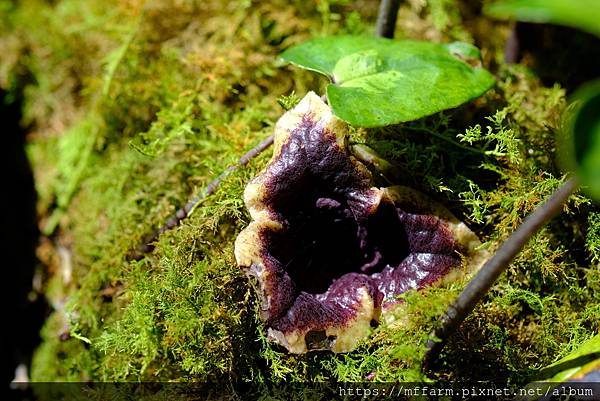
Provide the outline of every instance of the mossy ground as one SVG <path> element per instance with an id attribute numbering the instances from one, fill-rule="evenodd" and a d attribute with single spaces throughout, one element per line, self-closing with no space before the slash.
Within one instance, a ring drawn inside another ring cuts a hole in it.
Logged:
<path id="1" fill-rule="evenodd" d="M 420 365 L 427 336 L 446 306 L 463 288 L 464 282 L 405 294 L 400 318 L 405 324 L 383 324 L 353 352 L 340 355 L 325 353 L 290 355 L 267 342 L 256 312 L 254 293 L 233 259 L 233 240 L 250 219 L 241 200 L 244 186 L 267 163 L 268 151 L 226 179 L 179 227 L 162 235 L 154 252 L 137 262 L 130 258 L 142 240 L 244 153 L 270 134 L 274 123 L 284 111 L 277 100 L 293 91 L 301 96 L 308 90 L 323 91 L 323 79 L 278 63 L 277 54 L 291 45 L 321 34 L 371 32 L 378 1 L 203 1 L 183 0 L 59 1 L 25 0 L 17 3 L 1 0 L 0 85 L 24 96 L 25 124 L 30 132 L 27 150 L 35 172 L 41 230 L 46 232 L 38 251 L 45 275 L 43 291 L 55 308 L 42 331 L 43 341 L 33 357 L 32 380 L 193 381 L 220 383 L 228 394 L 240 383 L 318 380 L 364 381 L 424 380 Z M 480 14 L 479 2 L 450 0 L 410 1 L 402 3 L 396 36 L 432 40 L 467 40 L 481 46 L 485 63 L 496 74 L 499 84 L 482 98 L 458 109 L 403 126 L 354 132 L 352 141 L 368 144 L 393 164 L 397 174 L 379 179 L 415 187 L 442 202 L 469 225 L 492 252 L 536 206 L 565 179 L 556 162 L 556 137 L 566 105 L 565 90 L 559 86 L 545 87 L 527 67 L 503 65 L 501 52 L 509 28 Z M 580 194 L 570 199 L 563 213 L 535 236 L 449 343 L 434 376 L 440 379 L 503 379 L 525 382 L 540 368 L 556 361 L 600 330 L 600 209 Z"/>

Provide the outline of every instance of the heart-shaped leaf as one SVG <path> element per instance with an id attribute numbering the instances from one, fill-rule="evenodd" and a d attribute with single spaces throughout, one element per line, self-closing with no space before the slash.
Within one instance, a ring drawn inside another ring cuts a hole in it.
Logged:
<path id="1" fill-rule="evenodd" d="M 490 5 L 486 10 L 489 14 L 499 18 L 514 18 L 521 21 L 544 23 L 551 23 L 569 26 L 575 28 L 581 29 L 600 36 L 600 1 L 596 0 L 507 0 Z"/>
<path id="2" fill-rule="evenodd" d="M 494 85 L 495 80 L 488 71 L 480 67 L 479 52 L 477 48 L 465 43 L 452 43 L 447 45 L 416 41 L 398 41 L 384 38 L 361 36 L 336 36 L 312 40 L 286 50 L 282 55 L 283 59 L 303 68 L 321 73 L 329 77 L 333 81 L 327 88 L 328 100 L 336 116 L 354 125 L 366 127 L 384 126 L 417 119 L 447 109 L 452 108 L 478 97 Z"/>

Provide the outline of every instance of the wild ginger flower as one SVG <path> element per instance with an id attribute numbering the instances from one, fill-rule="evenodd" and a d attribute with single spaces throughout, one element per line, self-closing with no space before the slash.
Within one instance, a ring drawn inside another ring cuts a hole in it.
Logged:
<path id="1" fill-rule="evenodd" d="M 477 237 L 447 210 L 416 191 L 406 187 L 375 188 L 369 170 L 347 151 L 346 140 L 348 128 L 317 95 L 311 92 L 296 107 L 285 114 L 276 124 L 273 158 L 263 172 L 248 184 L 243 197 L 253 220 L 237 238 L 235 248 L 237 262 L 256 283 L 261 306 L 261 316 L 268 327 L 268 337 L 296 354 L 312 350 L 351 351 L 359 341 L 368 335 L 372 325 L 377 324 L 385 313 L 398 303 L 396 296 L 406 291 L 439 282 L 456 272 L 463 273 L 481 265 L 486 253 L 475 249 L 480 243 Z"/>

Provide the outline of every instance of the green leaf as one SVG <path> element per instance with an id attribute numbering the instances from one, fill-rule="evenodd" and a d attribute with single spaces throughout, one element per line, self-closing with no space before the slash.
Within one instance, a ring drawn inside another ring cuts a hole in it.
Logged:
<path id="1" fill-rule="evenodd" d="M 592 370 L 600 368 L 600 335 L 596 335 L 585 342 L 577 349 L 565 357 L 543 369 L 540 373 L 543 376 L 548 373 L 553 375 L 549 378 L 541 377 L 552 382 L 563 382 L 569 380 L 578 378 Z"/>
<path id="2" fill-rule="evenodd" d="M 498 18 L 514 18 L 521 21 L 558 24 L 580 29 L 600 36 L 600 1 L 596 0 L 506 0 L 490 5 L 486 10 L 487 13 Z"/>
<path id="3" fill-rule="evenodd" d="M 415 41 L 397 41 L 383 38 L 363 36 L 336 36 L 312 40 L 286 50 L 282 55 L 283 59 L 303 68 L 324 74 L 332 80 L 326 90 L 328 100 L 335 114 L 340 118 L 356 126 L 371 127 L 390 125 L 413 120 L 447 109 L 452 108 L 478 97 L 494 85 L 495 80 L 489 72 L 479 66 L 479 49 L 465 43 L 440 44 Z"/>
<path id="4" fill-rule="evenodd" d="M 575 93 L 573 103 L 574 109 L 568 125 L 570 129 L 566 146 L 567 162 L 570 167 L 574 168 L 581 181 L 583 190 L 595 200 L 600 202 L 600 79 L 584 86 Z"/>
<path id="5" fill-rule="evenodd" d="M 523 401 L 546 400 L 548 395 L 553 397 L 561 394 L 561 383 L 588 381 L 596 381 L 590 376 L 596 376 L 600 366 L 600 335 L 596 335 L 586 341 L 578 348 L 563 358 L 540 370 L 535 381 L 530 383 L 523 389 L 519 390 L 519 394 L 523 394 L 518 399 Z M 546 397 L 539 397 L 545 393 Z"/>

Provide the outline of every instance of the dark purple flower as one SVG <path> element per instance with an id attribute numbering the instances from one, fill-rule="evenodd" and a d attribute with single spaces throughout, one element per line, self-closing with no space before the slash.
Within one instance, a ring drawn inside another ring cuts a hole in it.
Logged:
<path id="1" fill-rule="evenodd" d="M 264 171 L 247 186 L 244 198 L 253 220 L 236 241 L 236 258 L 240 266 L 256 281 L 263 319 L 267 325 L 269 338 L 285 346 L 290 352 L 299 353 L 314 350 L 351 351 L 380 320 L 382 313 L 397 303 L 396 296 L 404 292 L 438 282 L 452 272 L 463 272 L 481 264 L 484 254 L 474 249 L 480 243 L 476 236 L 447 210 L 416 191 L 406 187 L 374 188 L 369 170 L 346 150 L 347 125 L 332 115 L 329 107 L 314 93 L 309 93 L 298 105 L 279 120 L 275 129 L 274 157 Z M 463 263 L 463 257 L 471 258 L 471 264 Z"/>

